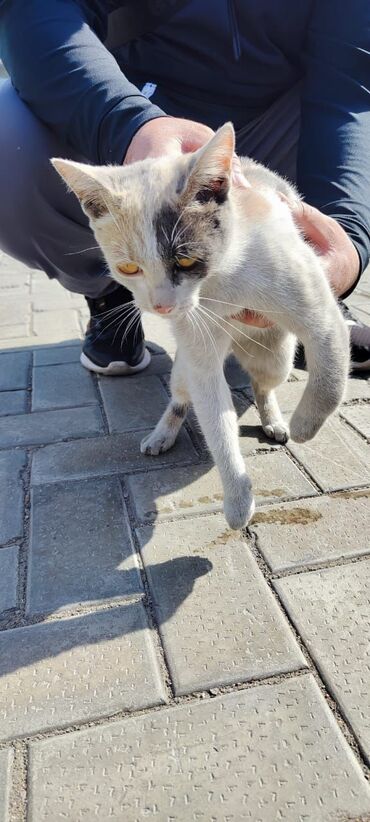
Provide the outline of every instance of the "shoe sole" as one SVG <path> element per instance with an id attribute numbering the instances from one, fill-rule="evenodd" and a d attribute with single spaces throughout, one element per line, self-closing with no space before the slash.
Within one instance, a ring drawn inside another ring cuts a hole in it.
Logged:
<path id="1" fill-rule="evenodd" d="M 88 358 L 84 352 L 81 352 L 80 359 L 81 364 L 87 369 L 97 374 L 113 376 L 119 376 L 135 374 L 147 368 L 151 361 L 151 356 L 149 351 L 146 349 L 142 360 L 136 366 L 131 366 L 127 363 L 123 361 L 112 361 L 106 368 L 98 365 Z"/>

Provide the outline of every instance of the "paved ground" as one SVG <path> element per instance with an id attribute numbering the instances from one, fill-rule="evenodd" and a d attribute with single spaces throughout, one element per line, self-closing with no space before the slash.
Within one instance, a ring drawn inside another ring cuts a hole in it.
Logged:
<path id="1" fill-rule="evenodd" d="M 155 819 L 159 822 L 286 822 L 370 820 L 370 797 L 367 780 L 370 755 L 369 683 L 369 611 L 370 381 L 352 379 L 341 412 L 309 446 L 272 447 L 261 434 L 247 378 L 232 363 L 227 370 L 240 420 L 241 445 L 248 462 L 259 506 L 254 522 L 247 533 L 229 532 L 221 513 L 221 485 L 192 419 L 172 452 L 157 458 L 142 457 L 138 446 L 144 432 L 152 428 L 166 402 L 173 344 L 163 321 L 147 320 L 147 337 L 154 352 L 150 369 L 137 378 L 97 380 L 78 365 L 79 345 L 86 313 L 82 301 L 4 256 L 0 260 L 0 570 L 0 819 L 33 822 Z M 289 416 L 304 386 L 305 374 L 297 371 L 279 393 L 282 409 Z M 361 316 L 370 322 L 370 276 L 351 300 Z"/>

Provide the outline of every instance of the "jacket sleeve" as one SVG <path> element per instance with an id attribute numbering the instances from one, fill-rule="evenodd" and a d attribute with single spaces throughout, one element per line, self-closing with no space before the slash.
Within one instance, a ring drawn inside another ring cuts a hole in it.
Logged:
<path id="1" fill-rule="evenodd" d="M 160 109 L 151 103 L 124 76 L 114 58 L 104 46 L 99 37 L 104 37 L 107 16 L 104 2 L 79 3 L 67 0 L 0 0 L 0 54 L 16 90 L 35 115 L 56 132 L 61 139 L 72 144 L 79 153 L 94 164 L 121 163 L 133 135 L 148 120 L 165 115 Z"/>
<path id="2" fill-rule="evenodd" d="M 359 254 L 362 272 L 369 261 L 370 249 L 370 0 L 354 0 L 350 3 L 344 3 L 340 0 L 315 0 L 306 43 L 306 70 L 302 98 L 302 114 L 301 133 L 298 156 L 297 183 L 307 201 L 338 221 L 350 236 Z"/>

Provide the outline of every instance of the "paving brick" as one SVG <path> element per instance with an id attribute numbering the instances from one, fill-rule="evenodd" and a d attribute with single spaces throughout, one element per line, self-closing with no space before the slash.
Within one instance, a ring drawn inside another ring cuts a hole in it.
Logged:
<path id="1" fill-rule="evenodd" d="M 54 365 L 64 363 L 79 362 L 81 351 L 81 344 L 76 345 L 72 344 L 73 345 L 57 345 L 44 348 L 39 348 L 34 351 L 34 365 L 35 367 L 47 365 Z"/>
<path id="2" fill-rule="evenodd" d="M 321 488 L 326 491 L 369 484 L 370 480 L 370 448 L 336 416 L 328 420 L 313 440 L 304 444 L 299 444 L 289 440 L 287 444 L 288 448 L 304 466 Z"/>
<path id="3" fill-rule="evenodd" d="M 165 319 L 157 317 L 150 313 L 145 312 L 142 318 L 143 326 L 146 340 L 151 348 L 151 343 L 154 343 L 154 349 L 162 353 L 164 349 L 169 354 L 174 355 L 176 351 L 176 343 L 171 330 L 170 322 Z"/>
<path id="4" fill-rule="evenodd" d="M 365 405 L 357 405 L 342 409 L 341 414 L 353 427 L 369 441 L 370 439 L 370 404 Z"/>
<path id="5" fill-rule="evenodd" d="M 32 493 L 32 523 L 31 546 L 28 570 L 27 612 L 31 614 L 60 610 L 84 603 L 93 603 L 141 593 L 142 587 L 136 559 L 128 527 L 125 521 L 121 495 L 118 480 L 90 480 L 58 485 L 48 485 L 35 488 Z"/>
<path id="6" fill-rule="evenodd" d="M 26 456 L 24 452 L 18 451 L 10 451 L 0 453 L 0 544 L 5 543 L 12 539 L 16 539 L 22 535 L 23 527 L 23 492 L 21 480 L 21 473 L 26 463 Z"/>
<path id="7" fill-rule="evenodd" d="M 6 293 L 1 295 L 0 310 L 0 327 L 11 326 L 24 325 L 29 322 L 30 312 L 30 307 L 27 299 L 17 297 L 13 294 Z M 11 333 L 10 328 L 7 333 Z"/>
<path id="8" fill-rule="evenodd" d="M 144 608 L 140 603 L 131 603 L 126 606 L 110 609 L 62 620 L 0 632 L 0 737 L 4 740 L 14 737 L 25 736 L 41 731 L 110 715 L 122 710 L 135 710 L 164 702 L 165 698 Z"/>
<path id="9" fill-rule="evenodd" d="M 16 607 L 17 601 L 18 564 L 18 548 L 14 546 L 0 549 L 0 613 L 6 610 Z"/>
<path id="10" fill-rule="evenodd" d="M 279 819 L 289 822 L 331 822 L 347 819 L 358 820 L 370 811 L 370 795 L 368 786 L 359 766 L 311 676 L 304 676 L 273 685 L 259 685 L 250 689 L 165 709 L 150 715 L 136 717 L 30 744 L 30 777 L 31 791 L 30 822 L 48 822 L 52 819 L 71 819 L 71 808 L 74 822 L 100 818 L 102 807 L 108 819 L 132 822 L 151 817 L 179 822 L 194 820 L 237 820 L 241 822 L 274 822 Z"/>
<path id="11" fill-rule="evenodd" d="M 370 625 L 369 621 L 370 605 L 370 559 L 353 564 L 292 576 L 276 581 L 275 585 L 287 609 L 316 663 L 328 687 L 339 703 L 343 712 L 352 728 L 367 759 L 370 763 L 370 722 L 369 699 L 370 649 Z"/>
<path id="12" fill-rule="evenodd" d="M 17 391 L 6 391 L 0 393 L 0 416 L 4 416 L 24 413 L 27 408 L 27 392 L 22 390 Z"/>
<path id="13" fill-rule="evenodd" d="M 29 323 L 17 324 L 0 326 L 0 338 L 1 344 L 5 340 L 12 340 L 16 341 L 23 338 L 29 334 Z M 3 347 L 3 345 L 0 346 Z"/>
<path id="14" fill-rule="evenodd" d="M 150 376 L 143 378 L 135 375 L 123 380 L 119 380 L 115 377 L 106 378 L 99 380 L 99 384 L 108 421 L 110 431 L 116 433 L 152 427 L 154 428 L 167 405 L 169 401 L 168 395 L 157 376 Z"/>
<path id="15" fill-rule="evenodd" d="M 140 440 L 150 431 L 141 431 L 118 435 L 111 435 L 97 439 L 81 440 L 46 447 L 34 454 L 32 468 L 32 484 L 38 484 L 54 482 L 69 479 L 79 479 L 125 473 L 134 469 L 150 469 L 154 466 L 176 465 L 179 461 L 198 462 L 198 457 L 187 433 L 183 430 L 178 438 L 174 447 L 169 451 L 156 457 L 149 457 L 140 453 Z M 151 470 L 148 474 L 148 482 L 151 482 Z"/>
<path id="16" fill-rule="evenodd" d="M 171 675 L 177 695 L 248 680 L 305 667 L 305 661 L 288 626 L 247 546 L 236 532 L 228 530 L 222 516 L 212 516 L 197 519 L 159 525 L 154 528 L 145 527 L 138 530 L 142 555 Z"/>
<path id="17" fill-rule="evenodd" d="M 344 402 L 349 402 L 353 400 L 364 399 L 370 399 L 370 380 L 368 379 L 351 377 L 347 382 L 345 398 Z"/>
<path id="18" fill-rule="evenodd" d="M 47 338 L 49 342 L 59 342 L 71 338 L 81 337 L 81 331 L 78 322 L 77 311 L 74 310 L 61 308 L 59 311 L 46 311 L 33 314 L 33 331 L 36 337 L 43 339 Z"/>
<path id="19" fill-rule="evenodd" d="M 98 398 L 91 374 L 78 363 L 73 363 L 39 366 L 33 370 L 32 410 L 36 411 L 70 407 L 84 406 L 98 403 Z"/>
<path id="20" fill-rule="evenodd" d="M 16 352 L 12 353 L 4 353 L 0 355 L 0 390 L 3 391 L 18 389 L 23 389 L 27 388 L 28 382 L 28 377 L 32 356 L 30 352 Z"/>
<path id="21" fill-rule="evenodd" d="M 137 515 L 140 521 L 150 520 L 157 517 L 165 519 L 178 515 L 222 510 L 223 490 L 218 470 L 210 464 L 203 463 L 186 467 L 164 468 L 151 472 L 149 480 L 146 474 L 136 474 L 129 477 L 128 482 Z M 274 452 L 246 459 L 246 467 L 252 481 L 254 493 L 257 503 L 265 503 L 287 499 L 298 496 L 311 496 L 316 494 L 316 490 L 283 452 Z"/>
<path id="22" fill-rule="evenodd" d="M 310 500 L 299 500 L 277 506 L 267 507 L 256 513 L 251 527 L 258 537 L 258 546 L 264 557 L 274 572 L 287 570 L 306 565 L 317 565 L 334 559 L 351 558 L 369 553 L 370 513 L 370 491 L 361 489 L 344 491 L 329 497 L 320 497 Z"/>
<path id="23" fill-rule="evenodd" d="M 281 449 L 280 445 L 266 436 L 263 431 L 259 414 L 253 405 L 247 405 L 246 409 L 239 408 L 234 396 L 234 402 L 238 414 L 239 434 L 239 445 L 242 454 L 246 456 L 258 451 L 277 450 Z"/>
<path id="24" fill-rule="evenodd" d="M 0 751 L 0 818 L 2 822 L 8 822 L 9 818 L 9 797 L 11 785 L 11 774 L 13 759 L 13 751 L 10 749 L 5 749 Z"/>
<path id="25" fill-rule="evenodd" d="M 34 445 L 55 442 L 65 439 L 93 436 L 103 431 L 104 427 L 100 408 L 91 406 L 66 409 L 60 409 L 52 411 L 41 411 L 23 415 L 11 416 L 0 419 L 0 447 L 19 445 Z"/>
<path id="26" fill-rule="evenodd" d="M 58 311 L 62 308 L 81 308 L 86 305 L 84 297 L 76 294 L 73 294 L 60 286 L 59 293 L 55 290 L 51 293 L 45 290 L 35 293 L 32 297 L 32 308 L 34 312 L 54 311 Z"/>

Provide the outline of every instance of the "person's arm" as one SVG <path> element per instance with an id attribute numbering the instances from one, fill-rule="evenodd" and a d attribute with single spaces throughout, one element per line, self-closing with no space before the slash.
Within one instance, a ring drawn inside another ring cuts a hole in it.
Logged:
<path id="1" fill-rule="evenodd" d="M 164 116 L 163 112 L 148 100 L 126 79 L 115 60 L 100 40 L 105 36 L 107 16 L 104 10 L 106 4 L 100 0 L 86 4 L 68 0 L 0 0 L 0 54 L 4 64 L 19 95 L 39 118 L 92 163 L 122 163 L 127 148 L 138 129 L 152 119 Z"/>
<path id="2" fill-rule="evenodd" d="M 306 70 L 302 96 L 302 115 L 297 174 L 298 187 L 308 203 L 335 220 L 353 244 L 346 249 L 345 239 L 328 220 L 328 246 L 333 245 L 333 278 L 336 266 L 342 267 L 341 278 L 337 292 L 342 294 L 352 291 L 359 275 L 368 264 L 370 254 L 370 0 L 354 0 L 350 3 L 344 3 L 340 0 L 315 0 L 307 35 L 305 60 Z M 310 223 L 315 216 L 313 212 L 307 214 L 306 225 L 310 234 Z M 323 222 L 319 227 L 319 234 L 326 230 Z M 353 245 L 358 253 L 353 255 Z M 339 249 L 335 257 L 335 245 Z"/>

